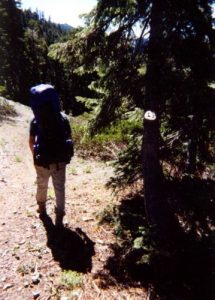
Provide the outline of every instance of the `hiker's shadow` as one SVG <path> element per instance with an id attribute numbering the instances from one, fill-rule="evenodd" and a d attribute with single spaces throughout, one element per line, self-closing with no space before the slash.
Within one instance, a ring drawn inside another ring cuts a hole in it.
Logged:
<path id="1" fill-rule="evenodd" d="M 54 225 L 51 218 L 47 215 L 42 221 L 47 234 L 47 246 L 51 249 L 54 260 L 59 262 L 61 268 L 65 270 L 71 270 L 84 273 L 91 271 L 92 265 L 92 257 L 94 254 L 94 244 L 82 230 L 78 228 L 74 231 L 72 231 L 68 228 L 63 227 L 59 228 Z"/>

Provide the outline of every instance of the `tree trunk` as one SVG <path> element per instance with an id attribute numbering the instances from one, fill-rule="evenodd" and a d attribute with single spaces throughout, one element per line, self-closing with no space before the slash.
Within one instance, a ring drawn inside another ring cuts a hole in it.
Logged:
<path id="1" fill-rule="evenodd" d="M 145 117 L 144 124 L 143 153 L 144 185 L 144 192 L 146 213 L 149 225 L 160 228 L 163 224 L 165 212 L 165 206 L 163 202 L 162 191 L 162 180 L 163 178 L 162 169 L 159 162 L 159 144 L 160 134 L 159 130 L 160 122 L 159 120 L 160 116 L 160 111 L 159 111 L 162 99 L 159 83 L 162 79 L 161 68 L 163 56 L 162 45 L 162 1 L 158 0 L 153 2 L 151 18 L 150 31 L 149 50 L 146 79 L 146 100 L 145 111 L 150 111 L 156 114 L 156 120 L 150 120 Z"/>

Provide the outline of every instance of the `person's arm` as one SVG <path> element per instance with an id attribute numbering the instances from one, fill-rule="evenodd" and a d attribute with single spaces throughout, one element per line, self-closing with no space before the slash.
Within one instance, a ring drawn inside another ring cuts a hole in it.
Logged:
<path id="1" fill-rule="evenodd" d="M 29 140 L 29 146 L 31 150 L 32 154 L 33 154 L 34 149 L 34 145 L 36 141 L 37 127 L 37 125 L 35 119 L 33 119 L 30 124 Z"/>
<path id="2" fill-rule="evenodd" d="M 29 138 L 29 146 L 31 150 L 31 151 L 33 155 L 33 148 L 35 141 L 35 136 L 30 135 Z"/>
<path id="3" fill-rule="evenodd" d="M 68 140 L 72 140 L 72 132 L 68 117 L 65 115 L 65 121 L 64 125 L 65 127 L 66 137 Z"/>

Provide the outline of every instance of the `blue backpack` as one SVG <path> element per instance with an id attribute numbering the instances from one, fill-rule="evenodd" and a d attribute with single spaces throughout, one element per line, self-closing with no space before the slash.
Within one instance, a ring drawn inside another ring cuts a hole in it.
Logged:
<path id="1" fill-rule="evenodd" d="M 33 120 L 31 125 L 33 129 L 36 140 L 34 147 L 34 163 L 37 165 L 47 167 L 49 166 L 49 164 L 62 162 L 69 163 L 74 153 L 73 144 L 71 137 L 71 130 L 68 119 L 60 111 L 60 103 L 58 95 L 53 86 L 46 84 L 41 84 L 31 88 L 31 107 L 34 114 L 35 119 Z"/>

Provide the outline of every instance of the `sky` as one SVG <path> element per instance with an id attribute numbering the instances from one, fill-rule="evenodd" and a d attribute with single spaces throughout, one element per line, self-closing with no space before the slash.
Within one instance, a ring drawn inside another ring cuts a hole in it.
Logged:
<path id="1" fill-rule="evenodd" d="M 84 25 L 82 20 L 79 17 L 81 14 L 90 12 L 90 11 L 96 4 L 98 0 L 21 0 L 22 4 L 22 8 L 25 9 L 31 8 L 32 11 L 38 10 L 43 12 L 46 19 L 50 17 L 52 22 L 59 23 L 66 23 L 74 27 L 80 26 Z"/>

